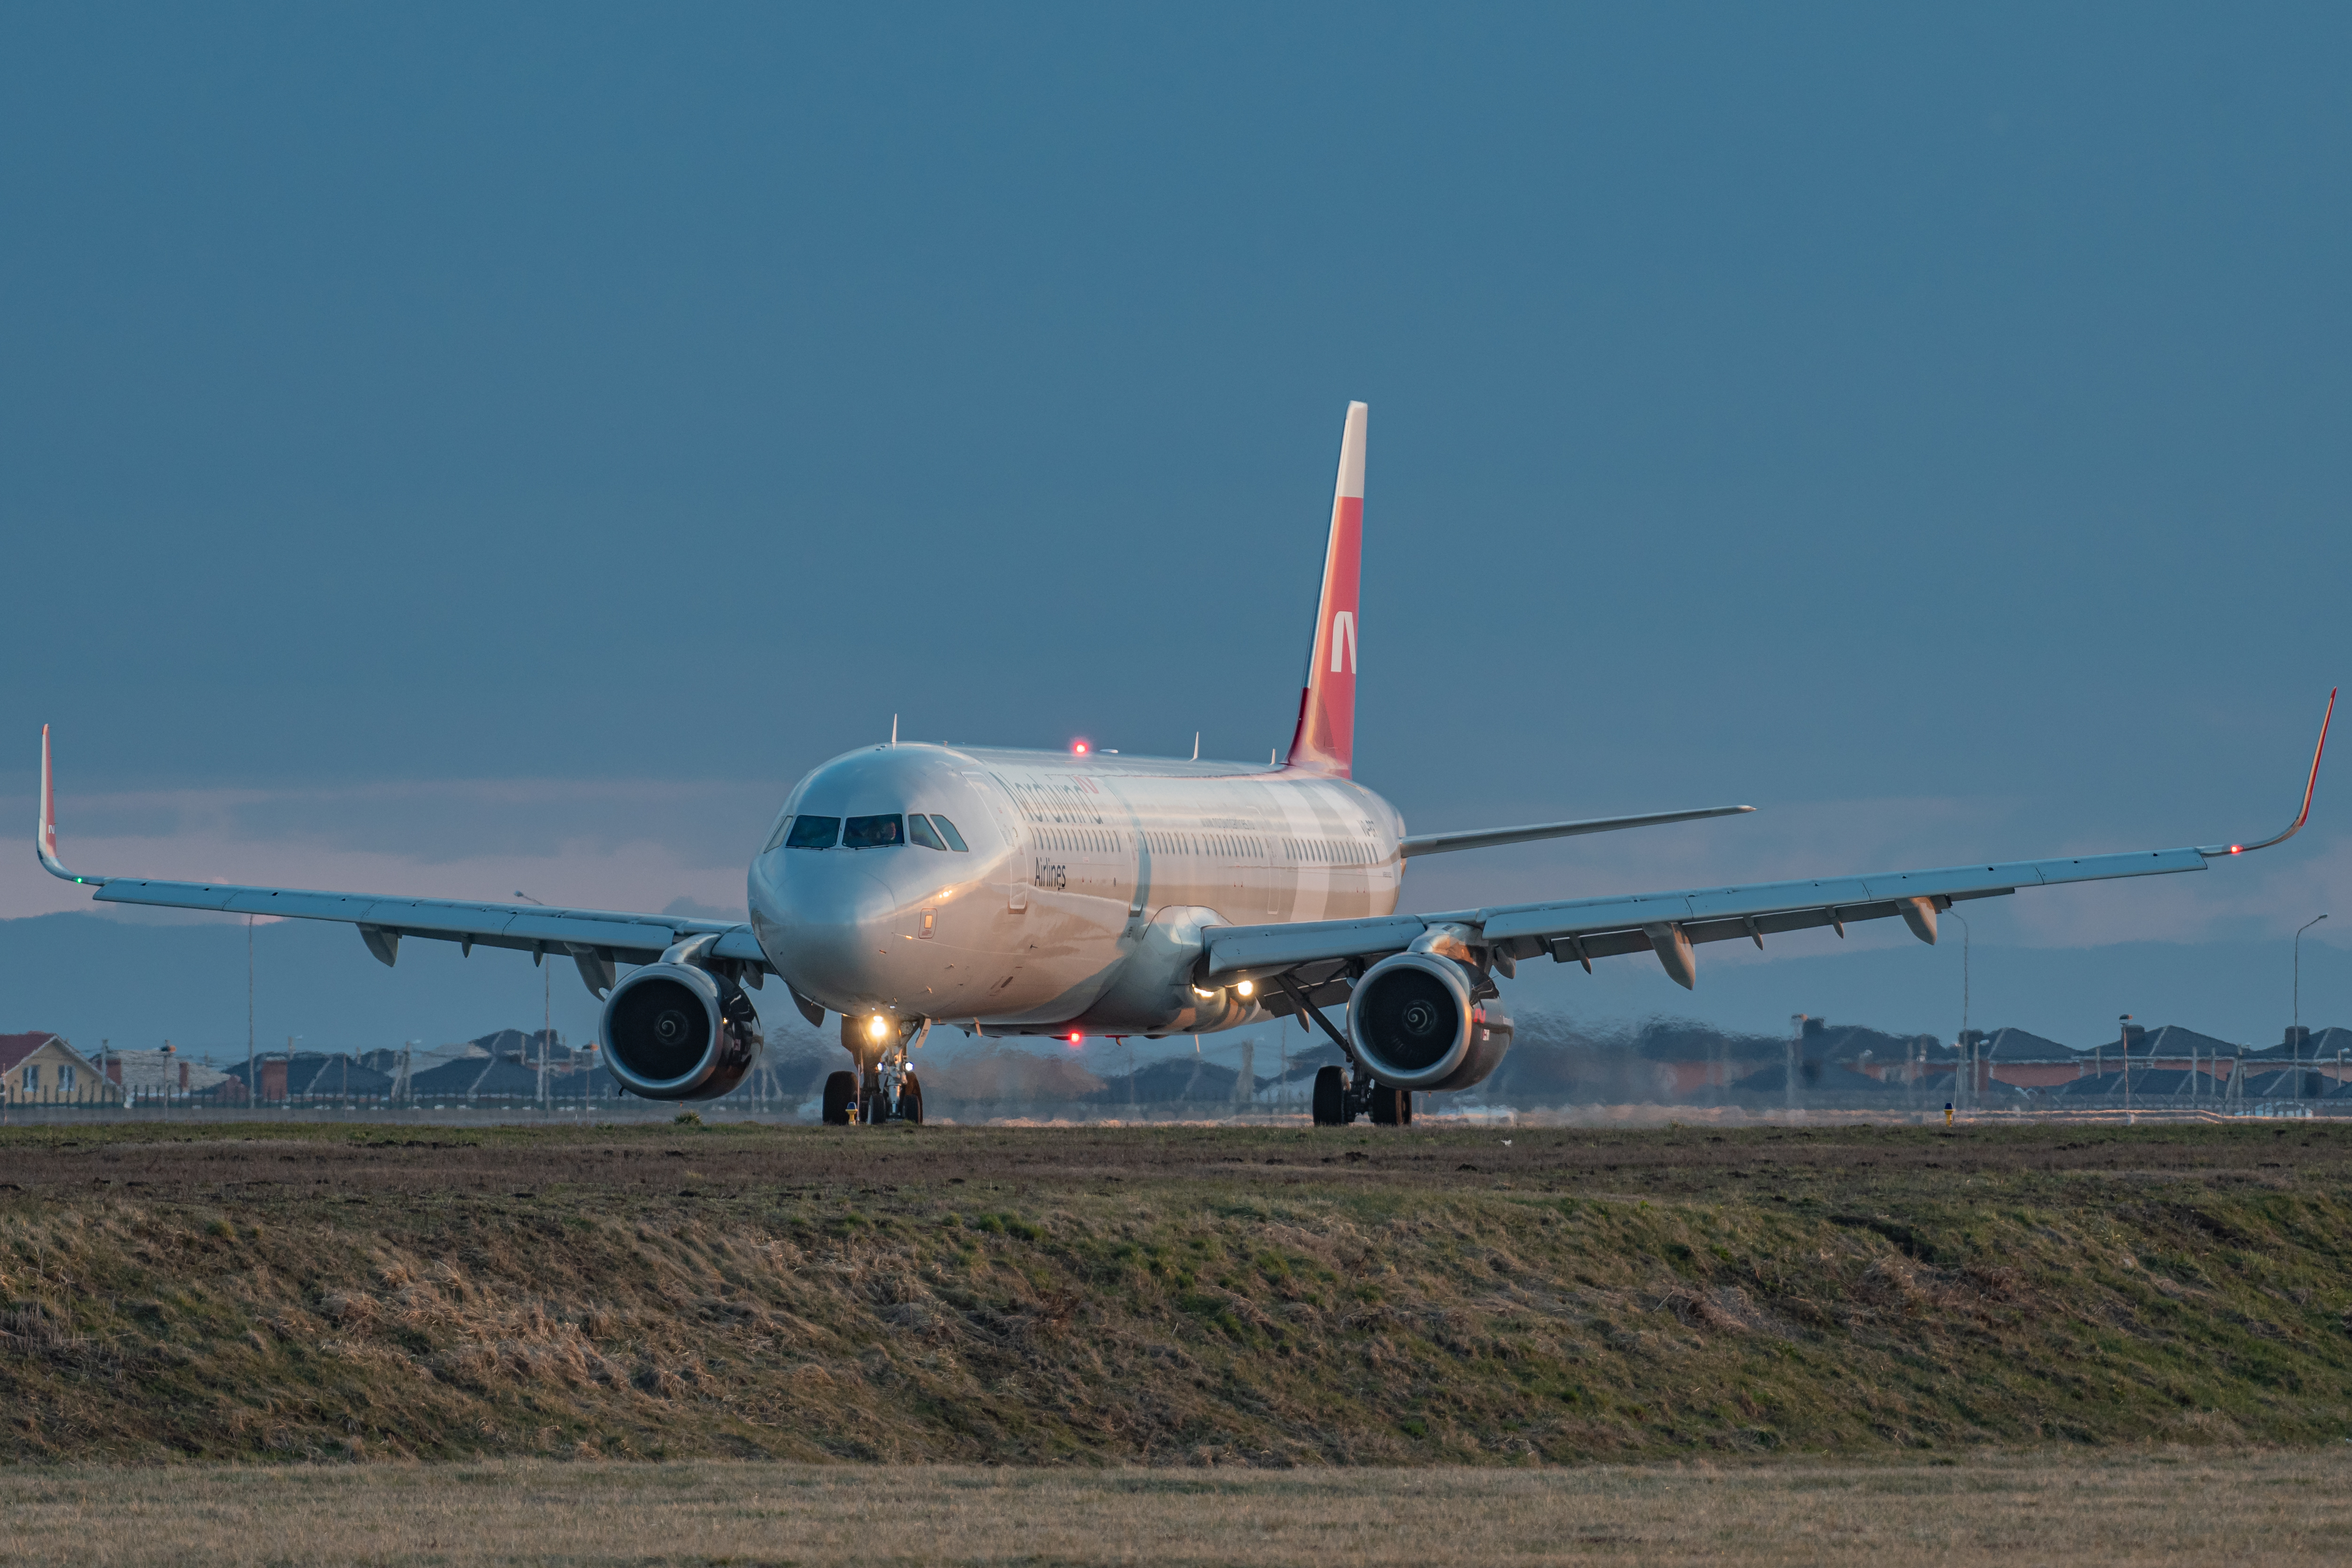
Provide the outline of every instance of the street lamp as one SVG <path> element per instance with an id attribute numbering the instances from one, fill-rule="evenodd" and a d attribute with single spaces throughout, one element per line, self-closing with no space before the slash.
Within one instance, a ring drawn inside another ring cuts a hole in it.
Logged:
<path id="1" fill-rule="evenodd" d="M 544 954 L 534 957 L 542 968 L 543 990 L 543 1026 L 538 1051 L 537 1103 L 542 1113 L 548 1106 L 548 1056 L 551 1033 L 551 968 L 542 962 Z M 517 889 L 514 896 L 544 908 L 543 903 Z"/>
<path id="2" fill-rule="evenodd" d="M 2326 914 L 2322 914 L 2297 929 L 2294 941 L 2294 973 L 2293 1023 L 2299 1026 L 2299 946 L 2301 936 L 2311 927 L 2329 917 Z"/>
<path id="3" fill-rule="evenodd" d="M 1956 911 L 1947 911 L 1949 917 L 1959 922 L 1963 928 L 1963 1001 L 1962 1035 L 1966 1034 L 1969 1026 L 1969 998 L 1970 953 L 1972 934 L 1969 922 Z"/>
<path id="4" fill-rule="evenodd" d="M 1954 909 L 1946 912 L 1963 927 L 1963 1000 L 1962 1027 L 1957 1042 L 1959 1065 L 1955 1073 L 1955 1086 L 1957 1091 L 1962 1071 L 1967 1071 L 1969 1090 L 1972 1094 L 1975 1086 L 1971 1046 L 1968 1040 L 1970 995 L 1970 967 L 1972 932 L 1969 922 Z M 1969 1103 L 1966 1096 L 1959 1096 L 1965 1105 Z"/>

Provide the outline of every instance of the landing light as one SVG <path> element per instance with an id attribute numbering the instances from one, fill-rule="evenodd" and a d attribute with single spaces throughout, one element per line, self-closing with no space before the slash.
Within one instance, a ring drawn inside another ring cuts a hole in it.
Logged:
<path id="1" fill-rule="evenodd" d="M 870 1040 L 878 1042 L 886 1039 L 889 1031 L 889 1022 L 884 1016 L 877 1014 L 869 1019 L 866 1030 Z"/>
<path id="2" fill-rule="evenodd" d="M 1254 995 L 1255 989 L 1254 982 L 1245 979 L 1239 982 L 1235 988 L 1236 993 L 1244 999 L 1249 998 Z"/>

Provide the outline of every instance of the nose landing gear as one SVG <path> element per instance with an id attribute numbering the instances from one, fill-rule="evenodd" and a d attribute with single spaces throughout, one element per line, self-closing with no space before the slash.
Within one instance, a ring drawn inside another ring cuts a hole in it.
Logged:
<path id="1" fill-rule="evenodd" d="M 828 1075 L 823 1096 L 823 1120 L 829 1125 L 874 1124 L 895 1120 L 919 1125 L 923 1122 L 923 1101 L 919 1079 L 908 1064 L 908 1052 L 921 1043 L 930 1027 L 928 1019 L 911 1019 L 898 1024 L 896 1040 L 886 1043 L 869 1059 L 861 1051 L 859 1071 L 840 1071 Z M 845 1019 L 845 1045 L 852 1039 L 851 1020 Z"/>

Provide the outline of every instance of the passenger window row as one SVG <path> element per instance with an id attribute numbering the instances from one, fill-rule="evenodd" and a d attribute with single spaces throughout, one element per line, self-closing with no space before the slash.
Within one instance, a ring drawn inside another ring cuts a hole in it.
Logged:
<path id="1" fill-rule="evenodd" d="M 936 851 L 968 853 L 968 845 L 950 820 L 940 814 L 907 813 L 856 816 L 846 818 L 800 814 L 782 821 L 762 853 L 782 847 L 792 849 L 867 848 L 894 847 L 910 843 Z"/>
<path id="2" fill-rule="evenodd" d="M 1291 860 L 1339 864 L 1370 864 L 1376 862 L 1368 847 L 1350 841 L 1320 839 L 1300 840 L 1285 839 L 1283 842 L 1287 855 Z"/>

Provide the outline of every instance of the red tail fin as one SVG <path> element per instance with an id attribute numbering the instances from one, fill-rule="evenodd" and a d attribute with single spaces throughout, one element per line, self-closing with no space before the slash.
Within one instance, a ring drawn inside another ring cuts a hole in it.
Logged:
<path id="1" fill-rule="evenodd" d="M 1359 629 L 1358 610 L 1368 407 L 1363 402 L 1350 402 L 1347 413 L 1320 598 L 1307 682 L 1288 766 L 1348 777 L 1351 768 Z"/>

